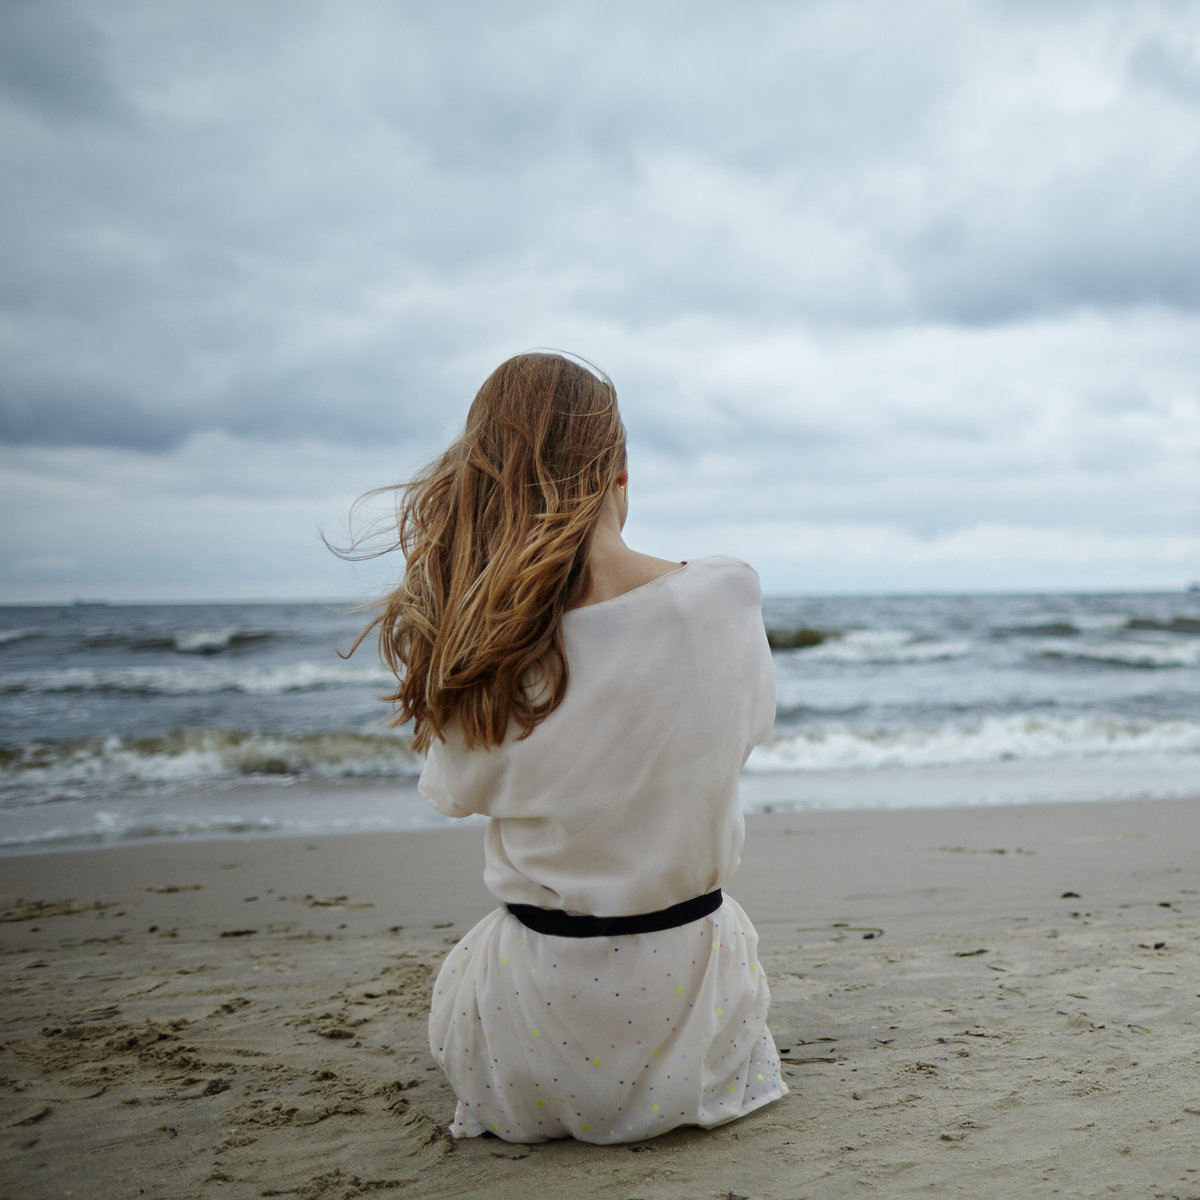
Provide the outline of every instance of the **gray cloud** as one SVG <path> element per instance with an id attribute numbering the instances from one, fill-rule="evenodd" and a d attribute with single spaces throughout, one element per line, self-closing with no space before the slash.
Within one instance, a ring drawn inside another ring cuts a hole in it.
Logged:
<path id="1" fill-rule="evenodd" d="M 231 496 L 258 460 L 282 481 L 296 445 L 320 444 L 333 456 L 393 447 L 398 460 L 435 452 L 496 360 L 536 344 L 583 351 L 613 374 L 626 406 L 634 463 L 671 484 L 645 483 L 648 522 L 709 521 L 727 505 L 746 520 L 896 521 L 925 538 L 1004 518 L 1030 524 L 1101 518 L 1113 529 L 1180 530 L 1188 505 L 1183 453 L 1195 437 L 1200 247 L 1191 230 L 1200 201 L 1200 40 L 1188 9 L 1169 3 L 1001 3 L 649 5 L 302 3 L 153 5 L 42 0 L 0 5 L 0 439 L 32 473 L 58 470 L 39 447 L 125 451 L 157 488 L 155 460 Z M 247 470 L 218 479 L 197 467 L 196 445 L 242 446 Z M 739 498 L 717 503 L 705 475 Z"/>
<path id="2" fill-rule="evenodd" d="M 113 78 L 102 37 L 88 19 L 86 12 L 75 8 L 66 12 L 52 4 L 12 2 L 0 6 L 0 90 L 27 115 L 51 123 L 124 122 L 131 114 Z"/>
<path id="3" fill-rule="evenodd" d="M 1153 89 L 1159 89 L 1190 109 L 1200 105 L 1200 49 L 1193 29 L 1191 39 L 1159 34 L 1150 34 L 1132 49 L 1127 60 L 1129 78 L 1135 83 Z"/>

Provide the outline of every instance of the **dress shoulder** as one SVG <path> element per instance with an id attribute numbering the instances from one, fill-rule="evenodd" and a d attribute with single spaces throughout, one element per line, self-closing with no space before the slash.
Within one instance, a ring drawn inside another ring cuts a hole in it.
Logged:
<path id="1" fill-rule="evenodd" d="M 705 558 L 694 560 L 688 565 L 696 568 L 697 575 L 705 578 L 713 586 L 718 586 L 731 595 L 761 605 L 762 595 L 761 582 L 755 569 L 748 563 L 738 558 L 727 556 L 710 556 Z"/>

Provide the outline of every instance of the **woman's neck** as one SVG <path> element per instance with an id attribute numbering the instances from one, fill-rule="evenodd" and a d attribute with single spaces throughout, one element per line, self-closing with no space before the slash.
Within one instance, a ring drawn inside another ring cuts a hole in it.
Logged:
<path id="1" fill-rule="evenodd" d="M 619 515 L 614 497 L 610 496 L 605 504 L 593 535 L 589 557 L 589 566 L 591 577 L 589 590 L 580 606 L 585 606 L 613 598 L 680 568 L 681 563 L 640 553 L 629 548 L 623 540 Z"/>

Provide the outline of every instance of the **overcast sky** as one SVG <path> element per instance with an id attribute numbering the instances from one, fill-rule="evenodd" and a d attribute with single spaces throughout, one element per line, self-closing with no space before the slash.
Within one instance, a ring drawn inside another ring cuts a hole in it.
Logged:
<path id="1" fill-rule="evenodd" d="M 339 537 L 355 494 L 403 478 L 455 435 L 477 386 L 505 356 L 533 347 L 560 347 L 593 359 L 614 378 L 630 434 L 630 544 L 672 559 L 731 552 L 756 564 L 769 593 L 1179 587 L 1200 575 L 1200 5 L 1152 0 L 896 0 L 484 2 L 0 0 L 0 600 L 347 597 L 373 588 L 400 564 L 353 568 L 327 554 L 317 530 Z"/>

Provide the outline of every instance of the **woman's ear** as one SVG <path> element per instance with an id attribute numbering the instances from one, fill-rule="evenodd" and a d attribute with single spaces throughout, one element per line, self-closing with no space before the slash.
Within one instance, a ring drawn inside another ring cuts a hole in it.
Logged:
<path id="1" fill-rule="evenodd" d="M 624 469 L 616 478 L 614 482 L 618 486 L 623 488 L 627 486 L 629 476 L 628 469 Z"/>

